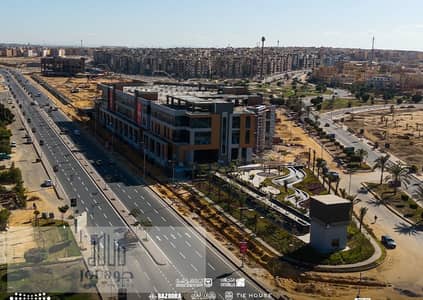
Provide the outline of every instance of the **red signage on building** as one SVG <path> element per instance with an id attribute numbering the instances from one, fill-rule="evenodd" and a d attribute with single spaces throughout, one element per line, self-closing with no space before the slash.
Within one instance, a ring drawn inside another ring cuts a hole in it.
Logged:
<path id="1" fill-rule="evenodd" d="M 110 111 L 114 111 L 114 92 L 113 88 L 109 88 L 108 91 L 108 108 Z"/>
<path id="2" fill-rule="evenodd" d="M 141 126 L 142 120 L 142 105 L 140 101 L 137 101 L 136 110 L 136 121 L 137 125 Z"/>
<path id="3" fill-rule="evenodd" d="M 240 252 L 243 254 L 247 252 L 248 247 L 248 243 L 245 241 L 244 241 L 240 243 Z"/>

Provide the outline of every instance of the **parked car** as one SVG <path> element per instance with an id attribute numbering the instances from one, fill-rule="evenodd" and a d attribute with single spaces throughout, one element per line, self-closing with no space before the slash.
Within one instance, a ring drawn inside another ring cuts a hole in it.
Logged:
<path id="1" fill-rule="evenodd" d="M 54 165 L 53 167 L 53 171 L 56 172 L 58 172 L 59 168 L 59 166 L 58 165 Z"/>
<path id="2" fill-rule="evenodd" d="M 34 133 L 36 132 L 36 131 L 35 127 L 34 127 L 30 130 Z"/>
<path id="3" fill-rule="evenodd" d="M 76 128 L 73 132 L 74 134 L 79 136 L 80 135 L 80 131 L 77 129 Z"/>
<path id="4" fill-rule="evenodd" d="M 40 146 L 43 146 L 44 145 L 44 141 L 42 140 L 40 140 L 39 143 Z"/>
<path id="5" fill-rule="evenodd" d="M 16 145 L 17 145 L 15 141 L 12 141 L 10 145 L 12 147 L 16 147 Z"/>
<path id="6" fill-rule="evenodd" d="M 53 186 L 52 181 L 50 179 L 46 179 L 42 184 L 43 187 L 49 187 Z"/>
<path id="7" fill-rule="evenodd" d="M 361 186 L 358 190 L 357 192 L 359 193 L 366 194 L 368 193 L 367 187 L 366 189 L 364 186 Z"/>
<path id="8" fill-rule="evenodd" d="M 331 125 L 329 123 L 325 123 L 324 127 L 329 127 Z"/>
<path id="9" fill-rule="evenodd" d="M 8 159 L 12 158 L 11 157 L 9 154 L 5 153 L 0 153 L 0 160 Z"/>
<path id="10" fill-rule="evenodd" d="M 396 243 L 393 238 L 388 235 L 384 235 L 381 237 L 381 241 L 384 246 L 389 249 L 395 249 L 396 247 Z"/>

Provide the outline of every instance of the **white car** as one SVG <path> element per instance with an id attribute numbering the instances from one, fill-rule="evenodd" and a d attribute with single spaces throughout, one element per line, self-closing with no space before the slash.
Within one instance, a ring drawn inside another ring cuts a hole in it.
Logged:
<path id="1" fill-rule="evenodd" d="M 43 183 L 42 186 L 45 187 L 49 187 L 53 186 L 53 184 L 51 180 L 50 179 L 46 179 Z"/>
<path id="2" fill-rule="evenodd" d="M 16 147 L 16 145 L 17 145 L 15 141 L 12 141 L 10 145 L 10 147 Z"/>

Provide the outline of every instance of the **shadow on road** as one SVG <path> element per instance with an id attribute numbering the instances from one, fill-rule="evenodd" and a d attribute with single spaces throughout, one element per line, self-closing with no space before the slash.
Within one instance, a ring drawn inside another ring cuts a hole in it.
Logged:
<path id="1" fill-rule="evenodd" d="M 422 230 L 423 232 L 423 225 L 410 225 L 406 223 L 402 222 L 400 223 L 398 223 L 394 228 L 395 231 L 401 234 L 408 235 L 414 235 L 419 234 Z"/>
<path id="2" fill-rule="evenodd" d="M 370 205 L 375 206 L 373 207 L 377 207 L 381 205 L 382 203 L 381 201 L 373 198 L 365 202 L 368 203 Z"/>

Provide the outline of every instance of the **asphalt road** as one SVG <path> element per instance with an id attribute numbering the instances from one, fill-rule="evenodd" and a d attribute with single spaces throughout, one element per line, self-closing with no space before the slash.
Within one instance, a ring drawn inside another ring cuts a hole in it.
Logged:
<path id="1" fill-rule="evenodd" d="M 78 198 L 78 210 L 87 212 L 88 225 L 96 228 L 125 227 L 124 223 L 117 213 L 76 159 L 74 155 L 48 123 L 54 121 L 61 129 L 66 129 L 71 138 L 88 160 L 94 161 L 101 160 L 101 165 L 93 165 L 101 176 L 107 180 L 110 187 L 128 209 L 139 208 L 144 217 L 152 222 L 153 227 L 148 233 L 171 262 L 163 266 L 156 265 L 149 255 L 139 245 L 129 253 L 132 262 L 126 266 L 134 275 L 133 279 L 126 284 L 134 299 L 139 299 L 140 293 L 157 292 L 169 292 L 175 290 L 175 282 L 179 279 L 192 279 L 213 278 L 213 287 L 205 290 L 215 292 L 218 299 L 224 299 L 225 292 L 232 291 L 236 300 L 238 291 L 256 295 L 265 293 L 258 286 L 247 278 L 245 288 L 228 288 L 220 286 L 219 280 L 223 278 L 246 278 L 244 274 L 221 254 L 214 249 L 168 207 L 138 179 L 131 175 L 119 165 L 113 162 L 113 156 L 81 131 L 80 135 L 73 131 L 79 129 L 77 124 L 70 121 L 60 110 L 49 113 L 48 117 L 40 111 L 48 109 L 43 105 L 54 105 L 43 93 L 38 97 L 31 98 L 22 88 L 36 96 L 40 92 L 17 71 L 10 71 L 16 79 L 10 78 L 8 82 L 10 88 L 15 94 L 17 99 L 21 105 L 26 118 L 31 118 L 30 125 L 34 128 L 37 141 L 44 140 L 43 153 L 50 163 L 59 167 L 55 180 L 60 182 L 69 198 Z M 248 299 L 259 299 L 262 297 L 254 296 Z M 30 105 L 35 100 L 38 105 Z M 120 237 L 118 230 L 114 232 Z M 0 71 L 5 76 L 5 70 Z M 205 289 L 195 289 L 201 291 Z"/>
<path id="2" fill-rule="evenodd" d="M 356 136 L 348 131 L 346 126 L 343 126 L 334 122 L 333 119 L 338 119 L 343 117 L 348 118 L 349 114 L 352 113 L 366 112 L 375 111 L 383 109 L 389 109 L 389 106 L 379 105 L 372 106 L 365 106 L 353 108 L 342 109 L 330 112 L 323 113 L 319 115 L 320 119 L 320 123 L 325 132 L 329 134 L 335 134 L 336 139 L 346 147 L 353 147 L 356 149 L 364 149 L 367 153 L 366 162 L 372 166 L 377 158 L 386 154 L 376 149 L 374 150 L 372 145 L 371 145 L 365 140 Z M 414 194 L 418 186 L 423 184 L 419 179 L 411 175 L 408 183 L 403 183 L 402 188 L 407 191 L 410 195 Z M 423 104 L 415 104 L 415 108 L 423 108 Z M 389 163 L 394 163 L 397 159 L 392 158 Z M 400 105 L 395 107 L 397 109 L 405 105 Z"/>

